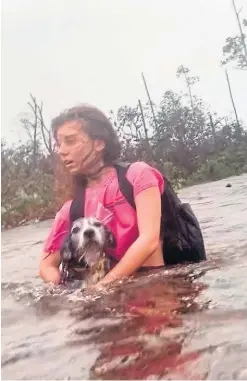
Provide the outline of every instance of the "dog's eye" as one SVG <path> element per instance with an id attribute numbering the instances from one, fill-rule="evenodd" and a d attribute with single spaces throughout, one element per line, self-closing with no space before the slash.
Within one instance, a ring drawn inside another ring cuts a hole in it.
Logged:
<path id="1" fill-rule="evenodd" d="M 96 227 L 100 227 L 101 225 L 101 223 L 97 221 L 92 224 Z"/>
<path id="2" fill-rule="evenodd" d="M 80 230 L 80 228 L 79 227 L 75 227 L 73 228 L 71 233 L 74 234 L 78 233 Z"/>

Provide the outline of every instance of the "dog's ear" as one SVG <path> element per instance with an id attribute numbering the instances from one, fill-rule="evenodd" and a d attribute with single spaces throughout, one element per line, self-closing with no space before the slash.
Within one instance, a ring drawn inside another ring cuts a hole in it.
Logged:
<path id="1" fill-rule="evenodd" d="M 111 248 L 115 248 L 116 246 L 116 240 L 111 230 L 107 228 L 105 228 L 106 230 L 106 247 Z"/>
<path id="2" fill-rule="evenodd" d="M 62 261 L 66 262 L 70 261 L 73 257 L 73 247 L 71 238 L 71 234 L 69 234 L 65 239 L 60 250 L 61 257 Z"/>

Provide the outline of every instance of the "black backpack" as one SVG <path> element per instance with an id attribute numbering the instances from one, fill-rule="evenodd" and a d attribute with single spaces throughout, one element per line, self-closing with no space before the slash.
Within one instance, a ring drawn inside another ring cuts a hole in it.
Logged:
<path id="1" fill-rule="evenodd" d="M 161 229 L 161 238 L 163 241 L 163 252 L 164 260 L 166 265 L 173 265 L 186 262 L 198 262 L 206 259 L 206 255 L 202 233 L 197 219 L 192 210 L 190 204 L 186 203 L 182 203 L 172 188 L 168 180 L 164 176 L 165 188 L 161 201 L 162 208 Z M 114 165 L 116 171 L 121 192 L 129 204 L 136 210 L 134 199 L 132 184 L 127 180 L 126 175 L 128 169 L 131 163 L 119 163 Z M 85 192 L 86 186 L 78 183 L 76 197 L 72 202 L 70 209 L 70 219 L 72 224 L 77 218 L 84 217 Z"/>

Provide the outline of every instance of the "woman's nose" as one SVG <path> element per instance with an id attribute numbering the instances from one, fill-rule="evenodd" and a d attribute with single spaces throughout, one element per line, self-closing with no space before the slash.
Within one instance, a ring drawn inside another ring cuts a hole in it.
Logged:
<path id="1" fill-rule="evenodd" d="M 63 143 L 61 143 L 58 148 L 58 154 L 61 156 L 66 156 L 68 153 L 68 151 Z"/>

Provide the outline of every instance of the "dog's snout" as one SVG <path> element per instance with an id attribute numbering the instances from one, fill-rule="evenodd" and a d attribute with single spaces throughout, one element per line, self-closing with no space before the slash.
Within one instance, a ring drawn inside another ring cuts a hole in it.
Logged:
<path id="1" fill-rule="evenodd" d="M 94 237 L 95 233 L 96 232 L 92 229 L 88 229 L 84 232 L 84 236 L 89 239 L 92 239 Z"/>

